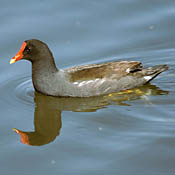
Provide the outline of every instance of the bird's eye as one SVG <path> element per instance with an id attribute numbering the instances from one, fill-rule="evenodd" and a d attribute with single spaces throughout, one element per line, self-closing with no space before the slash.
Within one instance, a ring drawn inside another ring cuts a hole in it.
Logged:
<path id="1" fill-rule="evenodd" d="M 25 52 L 30 52 L 31 50 L 31 48 L 27 46 L 26 46 L 25 50 L 27 51 Z"/>

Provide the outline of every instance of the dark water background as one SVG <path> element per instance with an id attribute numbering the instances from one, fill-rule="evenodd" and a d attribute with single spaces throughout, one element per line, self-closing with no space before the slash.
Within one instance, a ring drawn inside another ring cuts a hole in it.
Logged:
<path id="1" fill-rule="evenodd" d="M 112 0 L 108 1 L 102 0 L 91 0 L 87 1 L 73 0 L 56 1 L 36 0 L 25 1 L 19 0 L 12 1 L 8 0 L 4 1 L 0 0 L 0 7 L 0 110 L 1 114 L 0 131 L 0 171 L 2 175 L 11 174 L 15 175 L 24 174 L 94 174 L 143 175 L 175 175 L 175 169 L 175 1 L 171 0 Z M 31 82 L 31 66 L 29 62 L 23 60 L 10 66 L 9 61 L 16 53 L 24 40 L 33 38 L 39 39 L 47 43 L 53 52 L 58 68 L 65 68 L 76 65 L 116 60 L 137 60 L 142 61 L 144 65 L 169 64 L 169 70 L 159 76 L 149 85 L 134 90 L 126 94 L 115 94 L 103 97 L 85 99 L 59 98 L 47 97 L 40 94 L 35 94 Z M 12 131 L 12 127 L 21 130 L 21 143 L 19 135 Z"/>

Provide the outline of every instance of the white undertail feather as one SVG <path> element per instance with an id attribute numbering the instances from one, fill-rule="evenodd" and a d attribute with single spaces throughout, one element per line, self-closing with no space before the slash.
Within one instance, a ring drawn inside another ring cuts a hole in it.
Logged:
<path id="1" fill-rule="evenodd" d="M 144 76 L 144 79 L 148 81 L 153 78 L 151 77 L 153 76 Z"/>

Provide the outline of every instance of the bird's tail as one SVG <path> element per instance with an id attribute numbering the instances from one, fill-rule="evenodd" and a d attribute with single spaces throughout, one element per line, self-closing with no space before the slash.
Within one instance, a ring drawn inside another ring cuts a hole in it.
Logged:
<path id="1" fill-rule="evenodd" d="M 168 68 L 168 66 L 166 65 L 158 65 L 156 66 L 145 68 L 142 70 L 144 75 L 144 78 L 148 80 L 147 82 L 151 81 L 153 79 L 157 76 L 162 72 L 166 71 Z"/>

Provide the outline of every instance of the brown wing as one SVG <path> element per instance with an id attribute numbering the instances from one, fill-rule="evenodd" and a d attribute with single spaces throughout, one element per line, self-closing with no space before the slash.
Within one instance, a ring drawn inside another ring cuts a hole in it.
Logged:
<path id="1" fill-rule="evenodd" d="M 117 62 L 111 62 L 100 64 L 92 64 L 84 66 L 79 66 L 67 69 L 66 71 L 67 71 L 69 75 L 72 82 L 80 81 L 91 80 L 99 78 L 104 78 L 119 79 L 124 76 L 125 76 L 130 73 L 132 73 L 141 69 L 142 67 L 140 62 L 134 61 L 121 61 Z"/>

